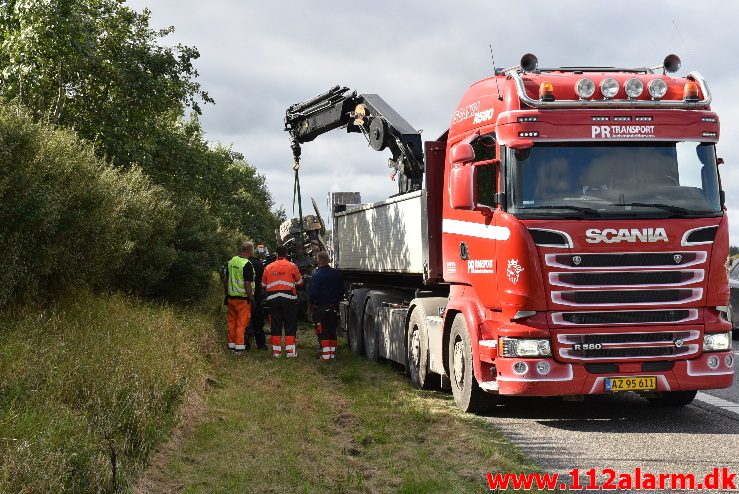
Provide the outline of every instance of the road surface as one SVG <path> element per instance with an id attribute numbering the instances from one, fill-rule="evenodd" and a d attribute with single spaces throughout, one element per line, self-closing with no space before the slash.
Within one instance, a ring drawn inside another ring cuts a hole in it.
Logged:
<path id="1" fill-rule="evenodd" d="M 549 473 L 565 474 L 575 468 L 580 470 L 580 485 L 588 484 L 588 478 L 583 473 L 593 467 L 598 472 L 607 467 L 618 473 L 632 473 L 638 466 L 643 472 L 660 473 L 693 473 L 699 481 L 714 468 L 726 467 L 733 472 L 739 474 L 739 384 L 736 378 L 733 386 L 728 389 L 698 393 L 697 399 L 687 407 L 675 409 L 653 407 L 645 400 L 633 394 L 593 397 L 583 402 L 564 402 L 559 399 L 517 399 L 497 409 L 496 415 L 487 418 Z M 739 342 L 734 342 L 734 352 L 739 358 Z M 626 489 L 609 492 L 631 492 Z M 566 484 L 571 484 L 571 479 L 566 477 Z M 670 492 L 668 489 L 650 492 Z M 735 480 L 739 488 L 739 475 Z M 606 477 L 597 475 L 602 481 Z"/>

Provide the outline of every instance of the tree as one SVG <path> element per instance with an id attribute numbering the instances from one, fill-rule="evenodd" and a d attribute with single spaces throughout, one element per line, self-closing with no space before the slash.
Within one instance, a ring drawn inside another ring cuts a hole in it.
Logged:
<path id="1" fill-rule="evenodd" d="M 193 116 L 189 121 L 159 129 L 151 161 L 144 167 L 155 181 L 173 191 L 191 191 L 207 203 L 212 214 L 218 218 L 220 226 L 227 230 L 242 232 L 246 237 L 261 242 L 269 242 L 274 238 L 279 219 L 272 209 L 274 205 L 263 175 L 245 161 L 243 155 L 223 146 L 211 147 L 204 137 L 198 120 Z"/>
<path id="2" fill-rule="evenodd" d="M 96 143 L 98 154 L 106 156 L 119 166 L 135 162 L 144 163 L 150 158 L 155 132 L 164 122 L 171 123 L 181 117 L 184 107 L 190 107 L 194 113 L 200 114 L 199 101 L 213 102 L 196 81 L 197 73 L 192 62 L 200 56 L 196 48 L 179 45 L 173 48 L 161 46 L 158 41 L 172 32 L 173 28 L 155 30 L 149 27 L 150 11 L 139 13 L 125 6 L 122 0 L 10 0 L 0 4 L 0 27 L 2 31 L 2 43 L 0 53 L 0 88 L 6 98 L 17 99 L 32 112 L 37 119 L 44 119 L 73 128 L 82 136 Z"/>
<path id="3" fill-rule="evenodd" d="M 114 179 L 101 181 L 115 195 L 139 195 L 143 202 L 138 205 L 129 201 L 119 211 L 127 220 L 126 262 L 109 282 L 127 291 L 191 301 L 204 293 L 215 270 L 238 240 L 247 237 L 266 243 L 273 238 L 278 218 L 270 209 L 274 206 L 263 177 L 234 150 L 206 142 L 199 120 L 200 102 L 213 102 L 196 80 L 198 75 L 192 63 L 200 56 L 196 48 L 184 46 L 166 47 L 160 42 L 174 29 L 154 30 L 149 25 L 150 11 L 137 12 L 124 6 L 124 0 L 10 0 L 0 3 L 0 97 L 22 103 L 36 120 L 70 128 L 94 145 L 95 155 L 112 163 L 121 173 L 117 175 L 103 166 L 98 172 Z M 89 230 L 73 238 L 93 238 L 93 222 L 88 223 Z M 128 182 L 116 188 L 115 180 Z"/>
<path id="4" fill-rule="evenodd" d="M 730 249 L 730 256 L 734 256 L 739 255 L 739 247 L 735 246 L 731 246 Z"/>

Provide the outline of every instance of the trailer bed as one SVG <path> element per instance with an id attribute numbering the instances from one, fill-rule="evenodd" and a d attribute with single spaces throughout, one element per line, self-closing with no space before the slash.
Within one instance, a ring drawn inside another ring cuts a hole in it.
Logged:
<path id="1" fill-rule="evenodd" d="M 421 275 L 428 273 L 429 259 L 427 200 L 426 191 L 422 190 L 401 195 L 379 202 L 352 207 L 345 211 L 334 214 L 334 255 L 336 267 L 343 271 Z"/>

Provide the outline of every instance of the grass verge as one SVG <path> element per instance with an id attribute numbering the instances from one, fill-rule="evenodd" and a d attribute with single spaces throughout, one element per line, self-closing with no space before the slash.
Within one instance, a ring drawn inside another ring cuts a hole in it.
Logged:
<path id="1" fill-rule="evenodd" d="M 216 357 L 214 314 L 165 307 L 118 295 L 77 294 L 69 301 L 8 310 L 0 316 L 0 492 L 17 493 L 76 492 L 126 492 L 143 470 L 153 449 L 166 438 L 176 422 L 183 398 L 199 386 L 211 365 L 211 357 Z"/>
<path id="2" fill-rule="evenodd" d="M 298 337 L 299 359 L 274 359 L 266 352 L 251 351 L 242 356 L 227 355 L 206 395 L 204 412 L 196 423 L 189 424 L 187 435 L 158 457 L 137 490 L 141 493 L 154 492 L 219 493 L 234 492 L 274 493 L 289 492 L 320 493 L 446 493 L 488 492 L 485 477 L 486 472 L 529 472 L 537 469 L 496 430 L 482 419 L 458 412 L 449 394 L 414 390 L 401 372 L 387 364 L 375 364 L 351 354 L 345 345 L 340 345 L 337 361 L 327 364 L 318 362 L 315 356 L 317 341 L 310 328 L 302 327 Z"/>

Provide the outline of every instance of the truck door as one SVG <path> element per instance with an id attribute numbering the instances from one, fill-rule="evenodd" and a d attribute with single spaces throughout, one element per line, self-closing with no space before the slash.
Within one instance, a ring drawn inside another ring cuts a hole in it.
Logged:
<path id="1" fill-rule="evenodd" d="M 498 191 L 498 178 L 499 166 L 493 162 L 497 157 L 497 145 L 494 132 L 478 136 L 470 141 L 475 154 L 470 163 L 474 168 L 474 178 L 472 185 L 474 189 L 475 207 L 468 210 L 452 208 L 448 197 L 450 187 L 446 187 L 445 214 L 442 227 L 445 276 L 447 281 L 467 284 L 473 286 L 481 302 L 488 307 L 499 307 L 496 277 L 498 267 L 495 262 L 497 243 L 503 229 L 497 227 L 492 213 L 495 207 L 495 195 Z M 455 166 L 447 156 L 448 171 Z M 447 180 L 453 180 L 449 171 L 446 176 Z"/>

